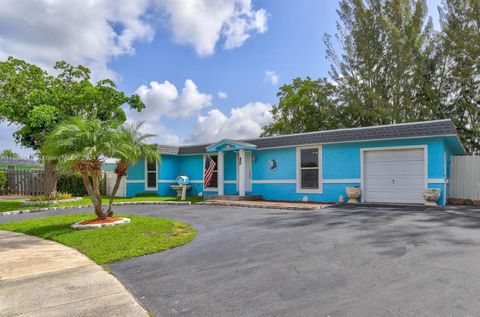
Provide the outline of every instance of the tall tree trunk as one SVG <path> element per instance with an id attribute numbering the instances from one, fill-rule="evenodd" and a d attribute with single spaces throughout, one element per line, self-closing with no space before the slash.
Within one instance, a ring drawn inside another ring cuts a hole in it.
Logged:
<path id="1" fill-rule="evenodd" d="M 94 189 L 90 180 L 88 176 L 88 172 L 85 170 L 80 170 L 81 177 L 84 185 L 91 200 L 94 206 L 95 212 L 95 213 L 99 219 L 101 219 L 105 218 L 105 215 L 103 211 L 101 197 L 99 201 L 97 197 L 95 194 Z"/>
<path id="2" fill-rule="evenodd" d="M 113 208 L 112 210 L 113 202 L 114 198 L 117 192 L 123 176 L 126 176 L 126 174 L 128 167 L 128 163 L 124 161 L 121 160 L 117 162 L 117 165 L 114 172 L 115 172 L 117 176 L 115 184 L 110 195 L 109 203 L 108 207 L 107 216 L 111 217 L 113 214 Z"/>
<path id="3" fill-rule="evenodd" d="M 44 194 L 48 196 L 56 194 L 57 182 L 57 163 L 58 162 L 54 161 L 45 160 L 44 167 L 45 178 L 44 187 Z"/>
<path id="4" fill-rule="evenodd" d="M 118 189 L 121 182 L 122 176 L 123 175 L 117 174 L 116 181 L 113 188 L 110 196 L 108 208 L 107 212 L 107 216 L 109 217 L 113 216 L 113 212 L 114 213 L 112 208 L 113 206 L 113 201 Z"/>
<path id="5" fill-rule="evenodd" d="M 100 214 L 99 218 L 102 219 L 106 217 L 106 215 L 103 210 L 102 199 L 99 186 L 99 170 L 93 168 L 92 173 L 92 177 L 93 193 L 96 199 L 97 203 L 97 205 L 95 205 L 95 211 L 97 215 Z"/>

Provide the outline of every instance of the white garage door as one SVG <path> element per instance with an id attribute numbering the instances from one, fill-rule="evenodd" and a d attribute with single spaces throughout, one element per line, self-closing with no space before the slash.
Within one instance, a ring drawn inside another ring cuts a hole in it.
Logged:
<path id="1" fill-rule="evenodd" d="M 420 149 L 386 150 L 364 151 L 364 170 L 363 174 L 364 180 L 364 200 L 367 202 L 382 202 L 405 203 L 422 203 L 423 199 L 422 194 L 425 187 L 424 180 L 425 171 L 424 168 L 424 148 Z"/>

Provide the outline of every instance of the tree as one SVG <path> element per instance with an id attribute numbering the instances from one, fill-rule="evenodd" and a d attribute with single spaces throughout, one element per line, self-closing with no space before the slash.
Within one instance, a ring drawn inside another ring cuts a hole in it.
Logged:
<path id="1" fill-rule="evenodd" d="M 116 147 L 122 142 L 118 132 L 107 125 L 102 121 L 98 119 L 91 119 L 84 117 L 72 117 L 59 124 L 51 131 L 46 135 L 42 141 L 41 154 L 48 159 L 57 161 L 62 168 L 80 173 L 83 183 L 90 198 L 94 206 L 95 213 L 99 219 L 103 219 L 107 216 L 103 210 L 101 193 L 100 192 L 99 177 L 101 173 L 102 158 L 113 152 Z"/>
<path id="2" fill-rule="evenodd" d="M 5 158 L 16 159 L 20 159 L 20 155 L 12 150 L 10 149 L 6 149 L 0 152 L 0 157 Z"/>
<path id="3" fill-rule="evenodd" d="M 148 161 L 158 161 L 161 157 L 156 145 L 150 144 L 146 144 L 146 141 L 156 136 L 152 134 L 143 134 L 141 130 L 143 122 L 137 124 L 123 125 L 118 130 L 118 144 L 113 148 L 113 152 L 109 154 L 110 156 L 118 159 L 114 172 L 117 175 L 115 183 L 111 193 L 107 212 L 107 216 L 111 217 L 113 215 L 113 211 L 112 207 L 114 198 L 118 190 L 122 177 L 126 176 L 127 170 L 129 165 L 132 165 L 142 158 Z"/>
<path id="4" fill-rule="evenodd" d="M 82 66 L 73 66 L 63 61 L 56 62 L 55 68 L 59 75 L 54 76 L 50 75 L 39 67 L 16 58 L 10 57 L 5 61 L 0 63 L 0 119 L 21 126 L 13 135 L 19 144 L 37 151 L 41 148 L 44 136 L 54 129 L 56 125 L 71 116 L 81 116 L 100 120 L 113 127 L 117 126 L 126 121 L 126 115 L 121 106 L 127 104 L 133 109 L 140 111 L 145 107 L 138 95 L 128 96 L 118 90 L 112 80 L 102 80 L 94 84 L 90 81 L 90 70 Z M 53 194 L 56 190 L 56 160 L 44 160 L 45 164 L 46 182 L 49 186 L 45 190 L 46 194 Z"/>
<path id="5" fill-rule="evenodd" d="M 441 12 L 442 34 L 438 37 L 441 49 L 437 53 L 442 68 L 439 67 L 439 80 L 441 79 L 442 88 L 440 91 L 442 108 L 438 111 L 441 116 L 451 118 L 456 125 L 460 136 L 469 153 L 480 153 L 480 43 L 480 0 L 445 0 Z"/>
<path id="6" fill-rule="evenodd" d="M 404 0 L 341 0 L 338 12 L 340 20 L 336 37 L 341 48 L 341 54 L 337 53 L 329 35 L 325 35 L 325 42 L 327 46 L 327 55 L 332 62 L 331 75 L 337 86 L 339 105 L 347 107 L 345 120 L 351 126 L 361 126 L 416 121 L 429 118 L 431 114 L 432 101 L 437 100 L 430 93 L 435 70 L 432 66 L 433 34 L 432 22 L 427 16 L 427 8 L 425 0 L 418 1 Z"/>
<path id="7" fill-rule="evenodd" d="M 342 121 L 338 119 L 339 112 L 336 107 L 334 98 L 335 92 L 335 87 L 325 79 L 313 80 L 309 77 L 303 79 L 296 77 L 291 84 L 287 84 L 282 86 L 277 94 L 279 101 L 278 105 L 273 107 L 272 112 L 273 122 L 264 128 L 264 135 L 268 135 L 298 133 L 311 131 L 332 129 L 340 127 Z"/>

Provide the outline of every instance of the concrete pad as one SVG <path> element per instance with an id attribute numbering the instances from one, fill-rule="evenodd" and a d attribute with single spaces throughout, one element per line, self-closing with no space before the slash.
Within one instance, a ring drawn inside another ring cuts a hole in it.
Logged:
<path id="1" fill-rule="evenodd" d="M 65 269 L 94 264 L 95 263 L 75 250 L 55 242 L 46 240 L 39 238 L 22 234 L 0 230 L 0 280 L 23 277 Z"/>
<path id="2" fill-rule="evenodd" d="M 18 315 L 35 316 L 137 316 L 147 316 L 146 312 L 118 280 L 84 255 L 70 248 L 57 243 L 22 234 L 4 231 L 0 231 L 0 264 L 2 277 L 0 281 L 0 316 L 14 316 Z"/>

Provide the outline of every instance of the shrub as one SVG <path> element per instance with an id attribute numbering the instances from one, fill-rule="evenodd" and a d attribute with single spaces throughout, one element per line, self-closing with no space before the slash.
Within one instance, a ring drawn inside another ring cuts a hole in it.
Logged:
<path id="1" fill-rule="evenodd" d="M 7 180 L 7 176 L 5 171 L 0 171 L 0 195 L 4 195 L 6 192 Z"/>
<path id="2" fill-rule="evenodd" d="M 160 195 L 156 192 L 141 192 L 143 193 L 139 193 L 134 196 L 136 197 L 160 197 Z"/>
<path id="3" fill-rule="evenodd" d="M 36 196 L 29 199 L 27 200 L 32 201 L 42 201 L 57 200 L 61 200 L 68 199 L 72 198 L 72 194 L 68 193 L 55 193 L 57 194 L 48 195 Z"/>
<path id="4" fill-rule="evenodd" d="M 88 194 L 84 186 L 83 182 L 79 173 L 73 173 L 75 174 L 61 175 L 59 178 L 57 184 L 57 192 L 68 193 L 78 197 L 87 196 Z M 100 179 L 100 187 L 103 195 L 104 189 L 104 182 L 103 177 L 99 177 Z"/>

